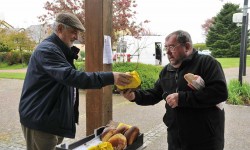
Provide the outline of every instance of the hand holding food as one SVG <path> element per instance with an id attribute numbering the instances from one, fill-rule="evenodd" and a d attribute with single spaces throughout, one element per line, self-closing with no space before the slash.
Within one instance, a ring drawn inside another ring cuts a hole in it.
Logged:
<path id="1" fill-rule="evenodd" d="M 131 84 L 131 80 L 132 76 L 130 74 L 126 73 L 113 72 L 114 80 L 114 84 L 120 86 L 128 86 L 126 85 Z"/>
<path id="2" fill-rule="evenodd" d="M 193 73 L 188 73 L 184 75 L 185 80 L 188 82 L 188 86 L 194 90 L 198 90 L 205 87 L 205 85 L 204 81 L 200 76 L 192 74 Z"/>
<path id="3" fill-rule="evenodd" d="M 188 83 L 188 86 L 194 90 L 199 90 L 205 87 L 205 83 L 204 81 L 200 76 L 192 74 L 193 73 L 188 73 L 184 75 L 184 77 Z M 225 102 L 222 102 L 216 105 L 219 109 L 223 110 L 224 108 L 224 106 Z"/>
<path id="4" fill-rule="evenodd" d="M 125 98 L 130 101 L 133 101 L 135 98 L 135 93 L 130 89 L 126 90 L 120 91 L 120 94 Z"/>
<path id="5" fill-rule="evenodd" d="M 120 91 L 128 89 L 136 89 L 140 86 L 141 82 L 141 80 L 139 74 L 135 71 L 131 71 L 133 72 L 125 72 L 128 74 L 132 76 L 130 84 L 124 85 L 120 86 L 122 85 L 116 85 L 119 91 Z"/>

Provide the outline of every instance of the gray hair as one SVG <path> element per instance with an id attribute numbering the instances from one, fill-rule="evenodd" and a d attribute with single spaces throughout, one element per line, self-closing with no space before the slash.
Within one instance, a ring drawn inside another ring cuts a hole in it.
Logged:
<path id="1" fill-rule="evenodd" d="M 167 41 L 171 36 L 176 35 L 176 40 L 179 42 L 177 43 L 184 44 L 188 42 L 192 45 L 192 40 L 190 34 L 187 32 L 182 30 L 179 30 L 175 31 L 169 34 L 166 38 Z"/>
<path id="2" fill-rule="evenodd" d="M 58 22 L 55 21 L 52 27 L 54 33 L 57 33 L 58 29 L 59 24 L 60 25 L 63 25 L 65 29 L 66 28 L 71 28 L 71 27 L 62 23 Z"/>

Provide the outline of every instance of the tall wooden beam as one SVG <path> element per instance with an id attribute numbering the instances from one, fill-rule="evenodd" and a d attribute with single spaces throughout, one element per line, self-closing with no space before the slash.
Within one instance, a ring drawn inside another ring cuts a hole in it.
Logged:
<path id="1" fill-rule="evenodd" d="M 111 35 L 112 27 L 112 0 L 85 0 L 85 23 L 86 31 L 85 35 L 86 43 L 85 50 L 86 48 L 86 71 L 90 72 L 103 71 L 112 71 L 112 65 L 103 65 L 103 55 L 104 35 Z M 93 133 L 94 129 L 106 124 L 110 120 L 112 120 L 112 90 L 110 85 L 100 90 L 87 90 L 86 97 L 86 134 L 88 135 Z"/>
<path id="2" fill-rule="evenodd" d="M 103 29 L 104 35 L 108 35 L 111 36 L 112 32 L 112 0 L 105 0 L 105 2 L 103 4 Z M 108 120 L 112 120 L 112 113 L 113 115 L 112 106 L 112 86 L 107 86 L 105 87 L 104 88 L 104 103 L 103 107 L 104 111 L 103 116 L 104 114 L 103 120 L 103 124 L 106 124 L 110 121 Z M 112 64 L 104 64 L 103 66 L 103 70 L 106 71 L 112 71 Z"/>

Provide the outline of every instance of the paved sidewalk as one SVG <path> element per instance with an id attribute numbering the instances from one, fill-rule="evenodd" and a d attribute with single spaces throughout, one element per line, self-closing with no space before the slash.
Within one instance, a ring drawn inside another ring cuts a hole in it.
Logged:
<path id="1" fill-rule="evenodd" d="M 167 139 L 166 126 L 162 122 L 162 118 L 165 111 L 164 102 L 161 102 L 153 106 L 142 107 L 126 101 L 124 98 L 118 95 L 113 95 L 113 120 L 138 126 L 144 135 L 144 146 L 146 146 L 146 150 L 162 150 L 167 149 Z M 0 150 L 25 150 L 25 142 L 21 130 L 19 121 L 18 108 L 19 100 L 23 82 L 23 80 L 7 79 L 0 79 L 0 119 Z M 250 127 L 249 129 L 250 121 L 250 107 L 244 106 L 240 106 L 226 105 L 225 109 L 226 115 L 225 142 L 225 150 L 250 150 Z M 65 139 L 64 142 L 72 143 L 86 136 L 86 129 L 85 125 L 86 119 L 85 106 L 85 95 L 82 90 L 80 93 L 80 124 L 77 129 L 76 139 Z M 232 68 L 224 70 L 228 81 L 234 78 L 238 78 L 238 68 Z M 244 77 L 244 81 L 248 81 L 250 84 L 250 73 L 248 68 L 246 77 Z"/>

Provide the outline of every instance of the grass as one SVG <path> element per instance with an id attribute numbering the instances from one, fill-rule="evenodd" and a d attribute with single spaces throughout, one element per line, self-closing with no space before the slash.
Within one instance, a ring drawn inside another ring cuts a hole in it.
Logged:
<path id="1" fill-rule="evenodd" d="M 239 58 L 217 58 L 217 59 L 221 64 L 223 69 L 224 68 L 232 68 L 239 67 Z M 17 79 L 24 79 L 25 75 L 25 73 L 12 73 L 0 72 L 0 78 L 4 78 Z M 1 63 L 0 66 L 0 70 L 7 70 L 20 69 L 25 68 L 28 66 L 26 65 L 19 64 L 15 65 L 12 65 L 10 66 L 6 63 Z M 250 56 L 247 56 L 247 63 L 246 61 L 247 66 L 250 66 Z M 82 62 L 76 62 L 76 65 L 82 66 L 83 65 Z"/>
<path id="2" fill-rule="evenodd" d="M 227 103 L 233 104 L 236 105 L 249 105 L 250 103 L 250 84 L 246 82 L 243 82 L 241 86 L 239 82 L 240 81 L 238 81 L 234 79 L 230 81 L 228 85 L 228 89 L 229 95 Z"/>
<path id="3" fill-rule="evenodd" d="M 25 77 L 26 73 L 20 73 L 6 72 L 0 72 L 0 78 L 16 79 L 22 79 L 22 81 Z"/>
<path id="4" fill-rule="evenodd" d="M 216 58 L 221 64 L 223 69 L 224 68 L 232 68 L 239 67 L 239 63 L 240 59 L 238 58 Z M 247 58 L 246 65 L 249 66 L 250 66 L 250 56 L 247 56 Z"/>
<path id="5" fill-rule="evenodd" d="M 22 79 L 22 81 L 25 77 L 26 73 L 22 73 L 8 72 L 0 72 L 0 78 L 16 79 Z M 0 70 L 11 70 L 20 69 L 27 68 L 27 65 L 25 64 L 21 64 L 9 65 L 6 63 L 0 63 Z"/>
<path id="6" fill-rule="evenodd" d="M 26 64 L 21 64 L 9 65 L 6 63 L 0 63 L 0 70 L 9 70 L 20 69 L 28 67 L 27 66 Z"/>

